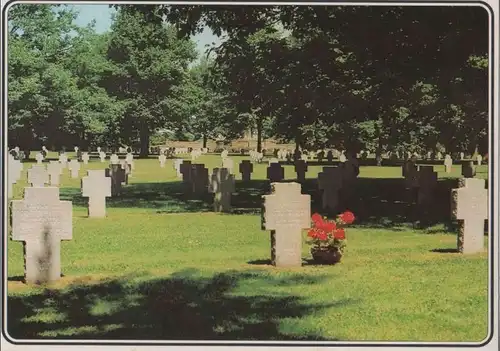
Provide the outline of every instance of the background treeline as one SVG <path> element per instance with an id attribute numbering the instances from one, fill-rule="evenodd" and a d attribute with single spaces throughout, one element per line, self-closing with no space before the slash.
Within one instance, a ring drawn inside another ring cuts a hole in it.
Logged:
<path id="1" fill-rule="evenodd" d="M 488 14 L 483 7 L 385 7 L 289 6 L 285 7 L 223 6 L 113 5 L 117 11 L 109 31 L 98 35 L 91 24 L 84 29 L 75 24 L 76 13 L 68 6 L 18 4 L 9 10 L 8 57 L 8 146 L 29 150 L 41 149 L 42 144 L 56 150 L 77 145 L 82 148 L 126 145 L 138 148 L 146 156 L 150 144 L 166 139 L 206 141 L 217 137 L 235 139 L 249 128 L 256 129 L 259 139 L 271 137 L 307 148 L 331 147 L 359 150 L 424 152 L 438 150 L 487 153 L 488 147 Z M 199 57 L 191 37 L 206 26 L 224 38 L 221 45 Z"/>

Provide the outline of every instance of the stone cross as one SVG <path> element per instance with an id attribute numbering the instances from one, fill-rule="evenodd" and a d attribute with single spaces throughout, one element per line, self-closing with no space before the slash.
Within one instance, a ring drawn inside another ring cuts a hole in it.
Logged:
<path id="1" fill-rule="evenodd" d="M 466 254 L 472 254 L 484 251 L 484 225 L 485 221 L 488 217 L 488 193 L 485 187 L 485 180 L 474 178 L 462 178 L 458 180 L 458 189 L 452 189 L 451 197 L 452 205 L 452 217 L 459 221 L 459 231 L 457 239 L 457 247 L 459 252 Z"/>
<path id="2" fill-rule="evenodd" d="M 233 174 L 234 163 L 232 159 L 228 157 L 222 159 L 222 168 L 224 168 L 228 169 L 229 173 L 232 174 Z"/>
<path id="3" fill-rule="evenodd" d="M 101 151 L 101 147 L 97 147 L 97 151 L 100 155 Z"/>
<path id="4" fill-rule="evenodd" d="M 298 183 L 271 183 L 272 194 L 263 196 L 264 202 L 262 218 L 262 229 L 267 230 L 271 230 L 271 263 L 277 267 L 300 267 L 302 264 L 302 229 L 309 228 L 311 225 L 310 195 L 301 195 L 301 185 Z"/>
<path id="5" fill-rule="evenodd" d="M 106 197 L 111 197 L 111 178 L 105 176 L 105 170 L 88 170 L 88 175 L 82 178 L 81 187 L 83 197 L 88 197 L 88 217 L 99 217 L 101 218 L 106 216 Z"/>
<path id="6" fill-rule="evenodd" d="M 76 154 L 79 150 L 78 146 L 75 146 L 74 149 L 74 151 Z"/>
<path id="7" fill-rule="evenodd" d="M 79 171 L 81 167 L 80 163 L 75 159 L 72 159 L 69 163 L 68 165 L 70 170 L 71 176 L 71 178 L 78 178 L 79 174 Z"/>
<path id="8" fill-rule="evenodd" d="M 81 157 L 84 164 L 87 165 L 89 161 L 90 157 L 88 153 L 89 152 L 83 152 L 82 155 L 82 157 Z"/>
<path id="9" fill-rule="evenodd" d="M 68 159 L 67 155 L 65 153 L 61 153 L 59 156 L 59 161 L 62 165 L 63 167 L 67 167 Z"/>
<path id="10" fill-rule="evenodd" d="M 122 189 L 122 183 L 125 182 L 125 170 L 121 168 L 121 165 L 117 164 L 111 164 L 109 168 L 105 170 L 106 174 L 106 177 L 110 177 L 111 179 L 111 194 L 112 196 L 116 196 L 120 194 Z"/>
<path id="11" fill-rule="evenodd" d="M 28 170 L 27 175 L 28 179 L 28 183 L 30 183 L 32 187 L 44 187 L 46 183 L 47 185 L 49 182 L 49 176 L 47 172 L 46 167 L 43 165 L 34 165 L 29 169 Z"/>
<path id="12" fill-rule="evenodd" d="M 452 167 L 453 161 L 450 155 L 448 153 L 445 157 L 444 162 L 445 168 L 445 172 L 449 174 L 452 170 Z"/>
<path id="13" fill-rule="evenodd" d="M 10 155 L 8 157 L 8 166 L 7 164 L 8 170 L 7 179 L 8 185 L 7 183 L 8 188 L 7 195 L 10 199 L 13 195 L 13 184 L 15 184 L 20 178 L 23 167 L 22 163 L 18 160 L 14 159 L 14 157 Z"/>
<path id="14" fill-rule="evenodd" d="M 482 160 L 483 158 L 479 153 L 476 158 L 477 164 L 479 167 L 482 163 Z"/>
<path id="15" fill-rule="evenodd" d="M 160 167 L 163 168 L 165 167 L 166 159 L 167 159 L 165 154 L 160 154 L 158 158 L 160 163 Z"/>
<path id="16" fill-rule="evenodd" d="M 284 168 L 278 163 L 271 163 L 267 169 L 267 178 L 271 183 L 278 182 L 282 181 L 284 178 Z"/>
<path id="17" fill-rule="evenodd" d="M 131 171 L 135 169 L 134 160 L 133 154 L 131 153 L 127 153 L 125 157 L 125 159 L 130 166 Z"/>
<path id="18" fill-rule="evenodd" d="M 209 192 L 214 193 L 214 212 L 231 212 L 231 197 L 233 192 L 235 192 L 235 184 L 234 175 L 230 174 L 229 170 L 225 168 L 214 168 L 213 172 L 209 186 Z"/>
<path id="19" fill-rule="evenodd" d="M 239 167 L 239 171 L 242 175 L 242 180 L 245 181 L 250 181 L 251 177 L 251 173 L 253 172 L 253 164 L 248 160 L 244 160 L 240 163 Z"/>
<path id="20" fill-rule="evenodd" d="M 346 162 L 347 159 L 344 153 L 340 153 L 342 154 L 339 156 L 339 162 L 343 163 Z"/>
<path id="21" fill-rule="evenodd" d="M 50 185 L 53 186 L 58 186 L 60 183 L 60 177 L 62 170 L 62 164 L 57 161 L 50 161 L 49 165 L 47 165 L 47 169 L 50 179 Z"/>
<path id="22" fill-rule="evenodd" d="M 182 159 L 175 159 L 173 163 L 174 168 L 176 172 L 178 178 L 182 178 L 183 176 L 181 172 L 181 168 L 180 168 L 183 163 L 184 160 Z"/>
<path id="23" fill-rule="evenodd" d="M 307 161 L 303 160 L 296 160 L 295 163 L 294 167 L 297 174 L 297 181 L 302 183 L 303 182 L 305 181 L 306 177 L 306 173 L 308 170 L 308 166 Z"/>
<path id="24" fill-rule="evenodd" d="M 110 157 L 110 162 L 112 165 L 116 165 L 119 164 L 119 158 L 117 154 L 113 153 Z"/>
<path id="25" fill-rule="evenodd" d="M 463 177 L 468 178 L 473 178 L 476 174 L 476 166 L 475 166 L 473 161 L 464 161 L 464 163 L 462 163 L 462 171 L 461 173 Z"/>
<path id="26" fill-rule="evenodd" d="M 130 177 L 132 177 L 131 172 L 131 165 L 126 161 L 128 160 L 120 160 L 119 164 L 124 171 L 125 173 L 124 181 L 123 183 L 124 185 L 128 185 L 129 176 Z"/>
<path id="27" fill-rule="evenodd" d="M 464 160 L 465 155 L 464 152 L 460 152 L 460 159 L 463 160 Z"/>
<path id="28" fill-rule="evenodd" d="M 339 202 L 339 192 L 342 187 L 342 169 L 338 167 L 323 167 L 323 171 L 318 174 L 318 186 L 321 191 L 322 189 L 322 205 L 323 209 L 328 209 L 332 212 L 336 212 Z"/>
<path id="29" fill-rule="evenodd" d="M 328 163 L 332 163 L 333 161 L 333 154 L 332 150 L 329 150 L 327 153 L 327 157 L 326 155 L 327 161 Z"/>
<path id="30" fill-rule="evenodd" d="M 37 153 L 35 157 L 37 162 L 37 164 L 42 164 L 42 163 L 44 159 L 44 158 L 43 154 L 39 152 L 40 153 Z"/>
<path id="31" fill-rule="evenodd" d="M 434 197 L 434 193 L 438 182 L 438 177 L 437 172 L 434 172 L 433 166 L 420 166 L 418 173 L 418 182 L 419 186 L 418 193 L 418 199 L 417 201 L 419 205 L 431 205 Z"/>
<path id="32" fill-rule="evenodd" d="M 60 240 L 72 240 L 72 202 L 59 200 L 59 187 L 34 187 L 25 189 L 24 200 L 12 200 L 12 240 L 23 241 L 24 250 L 25 278 L 26 283 L 33 284 L 40 284 L 58 280 L 61 276 Z"/>
<path id="33" fill-rule="evenodd" d="M 442 158 L 442 154 L 443 153 L 439 152 L 437 154 L 437 160 L 441 160 Z"/>
<path id="34" fill-rule="evenodd" d="M 228 152 L 227 150 L 223 150 L 221 153 L 221 158 L 223 158 L 223 159 L 227 157 L 228 157 Z"/>
<path id="35" fill-rule="evenodd" d="M 99 157 L 101 161 L 101 162 L 105 162 L 106 157 L 106 153 L 101 151 L 99 151 Z"/>

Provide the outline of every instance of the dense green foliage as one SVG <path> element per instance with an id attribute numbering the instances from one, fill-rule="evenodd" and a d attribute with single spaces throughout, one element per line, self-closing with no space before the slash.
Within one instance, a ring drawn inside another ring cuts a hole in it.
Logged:
<path id="1" fill-rule="evenodd" d="M 488 146 L 488 13 L 481 7 L 447 7 L 221 6 L 113 5 L 118 10 L 109 33 L 97 35 L 92 28 L 78 28 L 74 23 L 75 13 L 68 8 L 51 5 L 15 5 L 9 13 L 9 145 L 27 148 L 100 145 L 135 145 L 145 155 L 152 136 L 160 130 L 166 130 L 170 138 L 204 140 L 218 138 L 234 139 L 250 128 L 256 130 L 259 140 L 266 137 L 295 142 L 298 148 L 334 147 L 357 150 L 368 149 L 379 153 L 392 150 L 425 152 L 439 150 L 487 153 Z M 206 27 L 226 39 L 212 50 L 212 55 L 198 60 L 191 36 Z"/>

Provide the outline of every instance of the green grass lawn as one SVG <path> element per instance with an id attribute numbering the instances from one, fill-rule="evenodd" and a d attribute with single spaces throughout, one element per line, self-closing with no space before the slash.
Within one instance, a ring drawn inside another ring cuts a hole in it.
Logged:
<path id="1" fill-rule="evenodd" d="M 211 212 L 210 198 L 190 199 L 184 197 L 170 159 L 163 170 L 155 159 L 136 160 L 136 169 L 121 198 L 108 198 L 107 219 L 86 219 L 86 199 L 80 197 L 80 179 L 70 179 L 68 169 L 61 180 L 61 199 L 73 200 L 73 240 L 62 243 L 62 268 L 64 276 L 59 282 L 44 287 L 28 286 L 21 282 L 23 271 L 22 243 L 8 241 L 8 334 L 17 339 L 48 338 L 115 339 L 217 340 L 434 341 L 458 341 L 479 342 L 487 337 L 488 299 L 488 253 L 466 256 L 452 252 L 456 246 L 456 235 L 446 208 L 428 222 L 418 225 L 409 222 L 401 190 L 401 167 L 361 167 L 359 220 L 347 231 L 348 247 L 341 263 L 334 266 L 312 265 L 308 245 L 303 246 L 304 266 L 297 269 L 278 269 L 269 265 L 270 249 L 269 233 L 260 229 L 260 197 L 266 189 L 265 174 L 266 165 L 255 165 L 250 184 L 237 183 L 233 201 L 235 214 L 219 214 Z M 319 206 L 314 180 L 321 167 L 310 165 L 304 190 L 313 194 L 313 211 Z M 436 166 L 444 196 L 460 173 L 460 166 L 455 166 L 452 175 L 444 174 L 444 166 Z M 197 162 L 204 163 L 210 170 L 220 165 L 220 156 L 203 155 Z M 87 169 L 102 169 L 108 164 L 94 161 L 80 170 L 81 177 Z M 21 198 L 25 181 L 15 185 L 15 198 Z M 286 166 L 286 179 L 295 179 L 293 167 Z M 481 166 L 477 176 L 487 178 L 487 166 Z M 235 172 L 241 157 L 235 157 Z"/>

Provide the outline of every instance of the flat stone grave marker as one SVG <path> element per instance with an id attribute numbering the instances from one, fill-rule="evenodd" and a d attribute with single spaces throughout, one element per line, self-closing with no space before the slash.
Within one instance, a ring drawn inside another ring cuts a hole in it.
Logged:
<path id="1" fill-rule="evenodd" d="M 267 230 L 271 230 L 271 261 L 274 266 L 279 267 L 300 267 L 302 264 L 302 229 L 309 228 L 311 223 L 310 196 L 301 194 L 301 185 L 298 183 L 272 183 L 271 188 L 272 194 L 263 196 L 264 202 L 262 220 L 262 229 Z"/>
<path id="2" fill-rule="evenodd" d="M 226 168 L 229 172 L 231 174 L 233 174 L 234 162 L 231 158 L 227 157 L 222 159 L 222 168 Z"/>
<path id="3" fill-rule="evenodd" d="M 284 168 L 278 163 L 271 163 L 267 168 L 267 178 L 271 183 L 275 182 L 279 182 L 283 180 L 284 178 Z"/>
<path id="4" fill-rule="evenodd" d="M 231 212 L 231 197 L 235 190 L 235 184 L 234 175 L 230 174 L 229 170 L 225 168 L 215 168 L 213 172 L 209 186 L 209 192 L 214 193 L 214 212 Z"/>
<path id="5" fill-rule="evenodd" d="M 27 171 L 28 183 L 33 187 L 44 187 L 44 185 L 49 183 L 49 176 L 47 171 L 45 165 L 34 165 Z"/>
<path id="6" fill-rule="evenodd" d="M 83 197 L 88 197 L 88 217 L 102 218 L 106 216 L 106 198 L 111 196 L 111 177 L 106 177 L 105 170 L 88 170 L 88 175 L 82 178 L 81 188 Z"/>
<path id="7" fill-rule="evenodd" d="M 434 172 L 433 166 L 420 166 L 418 173 L 418 182 L 419 186 L 418 193 L 418 205 L 432 205 L 433 203 L 434 194 L 436 187 L 438 183 L 438 176 L 437 172 Z"/>
<path id="8" fill-rule="evenodd" d="M 75 159 L 72 159 L 69 163 L 68 168 L 69 166 L 71 177 L 72 178 L 78 178 L 79 174 L 79 171 L 81 167 L 80 163 Z"/>
<path id="9" fill-rule="evenodd" d="M 322 206 L 324 210 L 329 210 L 333 213 L 337 210 L 339 203 L 339 192 L 342 187 L 343 183 L 342 170 L 338 167 L 323 167 L 323 171 L 318 174 L 318 186 L 322 193 Z"/>
<path id="10" fill-rule="evenodd" d="M 81 158 L 85 166 L 86 165 L 87 165 L 89 161 L 90 157 L 88 153 L 89 152 L 83 152 Z"/>
<path id="11" fill-rule="evenodd" d="M 239 167 L 239 171 L 242 175 L 242 180 L 245 181 L 250 181 L 251 177 L 251 173 L 253 172 L 253 164 L 248 160 L 244 160 L 240 163 Z"/>
<path id="12" fill-rule="evenodd" d="M 303 160 L 296 160 L 294 165 L 295 171 L 297 175 L 297 181 L 300 182 L 304 182 L 306 178 L 306 173 L 308 170 L 308 166 L 307 161 Z"/>
<path id="13" fill-rule="evenodd" d="M 106 174 L 106 177 L 110 177 L 111 179 L 111 194 L 112 196 L 116 196 L 120 195 L 122 188 L 122 183 L 125 182 L 125 170 L 121 168 L 121 165 L 117 164 L 111 164 L 108 169 L 105 170 Z"/>
<path id="14" fill-rule="evenodd" d="M 452 167 L 453 161 L 450 155 L 448 154 L 447 153 L 444 160 L 445 172 L 449 174 L 452 170 Z"/>
<path id="15" fill-rule="evenodd" d="M 24 250 L 25 278 L 26 283 L 33 284 L 40 284 L 58 280 L 61 276 L 60 240 L 72 240 L 72 202 L 59 200 L 59 187 L 34 187 L 25 189 L 24 200 L 12 200 L 12 241 L 23 241 Z"/>
<path id="16" fill-rule="evenodd" d="M 158 158 L 160 163 L 160 167 L 163 168 L 165 167 L 166 160 L 166 158 L 167 160 L 166 155 L 162 154 L 160 154 Z"/>
<path id="17" fill-rule="evenodd" d="M 101 151 L 99 151 L 99 157 L 101 162 L 105 162 L 106 157 L 106 153 Z"/>
<path id="18" fill-rule="evenodd" d="M 457 240 L 457 248 L 459 252 L 466 254 L 472 254 L 484 251 L 484 223 L 488 216 L 488 192 L 485 188 L 485 180 L 474 178 L 462 178 L 458 180 L 458 189 L 452 189 L 451 195 L 452 211 L 452 218 L 459 221 L 459 230 Z"/>
<path id="19" fill-rule="evenodd" d="M 62 164 L 57 161 L 49 161 L 51 162 L 47 165 L 47 169 L 50 179 L 50 185 L 53 186 L 59 186 L 60 184 L 60 178 L 62 171 Z"/>
<path id="20" fill-rule="evenodd" d="M 118 155 L 117 155 L 113 153 L 110 157 L 110 163 L 113 165 L 118 165 L 120 160 L 119 159 Z"/>
<path id="21" fill-rule="evenodd" d="M 37 162 L 37 164 L 42 164 L 44 159 L 44 157 L 42 153 L 40 152 L 38 153 L 37 153 L 35 157 Z"/>

